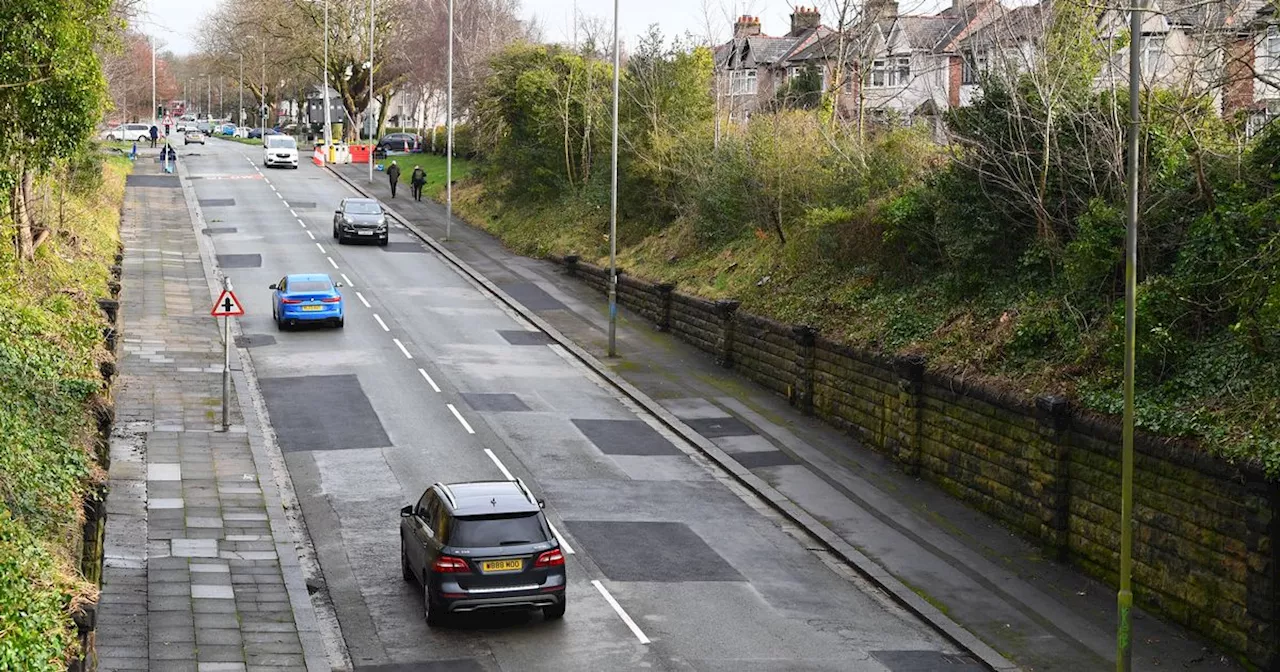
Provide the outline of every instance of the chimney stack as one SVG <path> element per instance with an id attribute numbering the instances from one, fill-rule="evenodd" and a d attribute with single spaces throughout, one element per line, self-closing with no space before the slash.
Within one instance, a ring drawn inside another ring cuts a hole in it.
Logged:
<path id="1" fill-rule="evenodd" d="M 889 20 L 897 18 L 899 9 L 897 0 L 866 0 L 865 9 L 865 18 L 872 21 Z"/>
<path id="2" fill-rule="evenodd" d="M 789 35 L 793 37 L 798 36 L 808 30 L 818 28 L 821 22 L 819 10 L 815 7 L 808 7 L 798 6 L 791 15 L 791 27 Z"/>
<path id="3" fill-rule="evenodd" d="M 734 28 L 734 37 L 738 38 L 761 35 L 761 25 L 759 17 L 753 16 L 741 15 L 735 23 Z"/>

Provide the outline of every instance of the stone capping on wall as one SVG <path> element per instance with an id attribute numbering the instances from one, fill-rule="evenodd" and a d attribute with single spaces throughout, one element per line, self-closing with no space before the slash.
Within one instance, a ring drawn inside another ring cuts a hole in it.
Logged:
<path id="1" fill-rule="evenodd" d="M 1118 551 L 1120 426 L 1116 419 L 1075 407 L 1064 397 L 1048 394 L 1031 397 L 979 381 L 929 369 L 923 356 L 892 357 L 831 341 L 809 325 L 793 325 L 742 312 L 737 300 L 712 301 L 679 293 L 674 283 L 653 283 L 619 271 L 618 302 L 664 331 L 706 352 L 721 366 L 731 368 L 785 398 L 797 408 L 861 439 L 868 447 L 890 456 L 905 472 L 929 480 L 1040 544 L 1049 556 L 1074 563 L 1104 581 L 1114 581 L 1114 559 Z M 1280 565 L 1272 555 L 1280 536 L 1280 482 L 1269 480 L 1257 464 L 1230 464 L 1202 450 L 1194 441 L 1161 437 L 1140 431 L 1135 435 L 1135 478 L 1150 485 L 1138 490 L 1134 516 L 1149 522 L 1135 544 L 1135 594 L 1142 605 L 1196 631 L 1228 651 L 1265 670 L 1280 665 L 1280 630 L 1272 622 L 1280 610 Z M 608 290 L 608 270 L 569 255 L 551 258 L 570 274 L 603 293 Z"/>

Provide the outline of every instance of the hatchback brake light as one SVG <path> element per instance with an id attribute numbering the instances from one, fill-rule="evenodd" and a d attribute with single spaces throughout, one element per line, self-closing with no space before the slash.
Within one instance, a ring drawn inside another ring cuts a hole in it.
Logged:
<path id="1" fill-rule="evenodd" d="M 282 298 L 281 301 L 284 304 L 298 304 L 303 303 L 301 299 Z"/>
<path id="2" fill-rule="evenodd" d="M 327 303 L 336 303 L 341 301 L 341 297 L 326 297 L 321 299 L 322 302 Z"/>
<path id="3" fill-rule="evenodd" d="M 544 552 L 536 559 L 534 567 L 537 568 L 563 566 L 565 563 L 562 552 L 558 549 Z"/>
<path id="4" fill-rule="evenodd" d="M 433 571 L 440 573 L 460 573 L 469 571 L 466 561 L 460 558 L 449 556 L 440 556 L 432 565 Z"/>

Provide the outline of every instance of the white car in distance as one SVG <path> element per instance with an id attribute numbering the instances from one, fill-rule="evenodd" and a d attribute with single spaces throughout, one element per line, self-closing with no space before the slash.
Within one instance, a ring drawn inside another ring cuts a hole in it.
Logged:
<path id="1" fill-rule="evenodd" d="M 280 165 L 290 166 L 297 170 L 299 160 L 297 144 L 293 137 L 282 135 L 268 135 L 264 144 L 264 166 L 269 167 Z"/>

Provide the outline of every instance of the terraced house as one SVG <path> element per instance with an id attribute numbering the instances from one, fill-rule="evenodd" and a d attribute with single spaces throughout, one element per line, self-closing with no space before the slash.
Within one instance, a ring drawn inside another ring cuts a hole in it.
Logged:
<path id="1" fill-rule="evenodd" d="M 846 119 L 861 115 L 910 123 L 925 120 L 937 123 L 940 110 L 969 104 L 980 94 L 983 78 L 1011 76 L 1033 69 L 1041 55 L 1043 40 L 1054 14 L 1051 0 L 1014 7 L 995 0 L 957 0 L 939 13 L 926 15 L 901 14 L 896 0 L 866 0 L 858 20 L 842 30 L 822 26 L 817 10 L 799 8 L 791 15 L 791 30 L 781 38 L 763 35 L 758 17 L 744 16 L 737 20 L 733 39 L 716 49 L 718 97 L 732 120 L 743 120 L 762 107 L 775 104 L 783 86 L 809 68 L 819 73 L 823 91 L 836 94 L 837 107 Z M 1175 0 L 1151 0 L 1143 29 L 1143 75 L 1146 85 L 1211 97 L 1225 115 L 1242 115 L 1253 128 L 1280 113 L 1280 38 L 1273 6 L 1265 0 Z M 1098 13 L 1096 37 L 1105 48 L 1096 87 L 1125 89 L 1128 77 L 1128 13 L 1114 9 Z"/>

